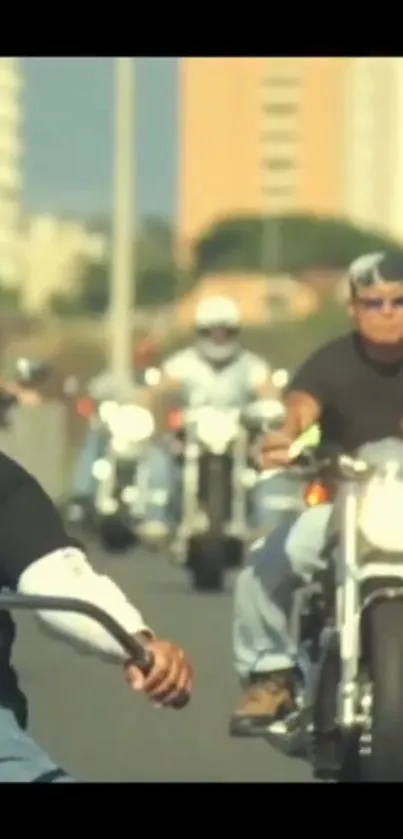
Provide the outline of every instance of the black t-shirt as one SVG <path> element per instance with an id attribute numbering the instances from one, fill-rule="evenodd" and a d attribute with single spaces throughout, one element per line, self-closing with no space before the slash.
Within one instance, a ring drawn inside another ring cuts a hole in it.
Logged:
<path id="1" fill-rule="evenodd" d="M 288 391 L 303 391 L 317 399 L 324 409 L 320 420 L 323 443 L 340 446 L 343 450 L 352 452 L 365 443 L 392 436 L 403 438 L 403 362 L 391 364 L 378 363 L 368 358 L 357 334 L 351 333 L 329 343 L 312 354 L 297 372 L 289 387 Z"/>
<path id="2" fill-rule="evenodd" d="M 15 589 L 22 573 L 38 559 L 60 548 L 79 545 L 65 531 L 62 521 L 52 502 L 36 480 L 17 463 L 0 452 L 0 589 L 5 587 Z M 15 627 L 12 618 L 8 612 L 0 610 L 0 705 L 13 709 L 20 724 L 25 727 L 27 719 L 27 708 L 25 698 L 19 689 L 17 679 L 10 662 L 12 647 L 15 635 Z"/>

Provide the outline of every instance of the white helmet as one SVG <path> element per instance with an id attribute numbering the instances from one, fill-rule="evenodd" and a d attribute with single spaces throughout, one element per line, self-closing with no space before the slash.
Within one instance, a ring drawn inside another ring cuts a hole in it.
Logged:
<path id="1" fill-rule="evenodd" d="M 198 347 L 201 353 L 212 362 L 224 362 L 231 359 L 239 350 L 238 335 L 241 323 L 240 313 L 237 304 L 233 299 L 220 296 L 214 296 L 202 300 L 197 307 L 195 317 L 195 327 L 199 336 Z"/>

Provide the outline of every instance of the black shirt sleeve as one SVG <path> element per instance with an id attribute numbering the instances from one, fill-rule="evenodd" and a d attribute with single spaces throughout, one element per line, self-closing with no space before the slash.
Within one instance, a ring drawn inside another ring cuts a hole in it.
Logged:
<path id="1" fill-rule="evenodd" d="M 78 542 L 66 533 L 62 520 L 52 501 L 34 477 L 13 460 L 0 452 L 0 574 L 3 585 L 15 588 L 22 573 L 38 559 L 63 547 L 81 547 Z"/>
<path id="2" fill-rule="evenodd" d="M 331 372 L 329 369 L 329 363 L 328 354 L 325 348 L 321 348 L 309 357 L 296 372 L 287 389 L 287 393 L 297 391 L 307 393 L 319 402 L 323 406 L 327 400 L 328 390 L 328 383 L 331 377 Z"/>

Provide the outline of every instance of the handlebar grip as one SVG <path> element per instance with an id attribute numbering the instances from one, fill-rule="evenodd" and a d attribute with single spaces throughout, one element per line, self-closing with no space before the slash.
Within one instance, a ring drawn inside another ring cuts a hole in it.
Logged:
<path id="1" fill-rule="evenodd" d="M 146 676 L 154 665 L 154 658 L 151 652 L 139 641 L 124 630 L 116 621 L 100 608 L 88 602 L 73 598 L 57 597 L 34 595 L 26 595 L 0 592 L 0 609 L 10 610 L 55 611 L 74 612 L 88 617 L 98 622 L 121 646 L 128 654 L 131 660 L 141 671 Z"/>

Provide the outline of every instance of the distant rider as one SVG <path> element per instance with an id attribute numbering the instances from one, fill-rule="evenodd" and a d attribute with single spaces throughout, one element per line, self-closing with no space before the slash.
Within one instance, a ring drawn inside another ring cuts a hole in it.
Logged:
<path id="1" fill-rule="evenodd" d="M 270 368 L 260 357 L 242 347 L 240 335 L 241 317 L 237 304 L 231 298 L 213 296 L 205 299 L 198 305 L 195 316 L 195 340 L 193 344 L 171 356 L 162 366 L 162 380 L 150 393 L 155 407 L 160 397 L 175 396 L 178 405 L 185 407 L 207 404 L 216 407 L 241 407 L 256 399 L 276 396 L 276 392 L 272 384 Z M 145 541 L 158 542 L 166 538 L 180 513 L 174 503 L 180 492 L 180 473 L 175 467 L 170 440 L 166 437 L 162 444 L 152 447 L 149 465 L 151 489 L 147 519 L 140 530 Z"/>
<path id="2" fill-rule="evenodd" d="M 78 457 L 73 480 L 72 497 L 68 512 L 68 517 L 71 522 L 79 522 L 84 519 L 91 504 L 94 487 L 94 482 L 92 470 L 95 461 L 102 456 L 106 442 L 103 428 L 96 414 L 88 419 L 88 426 L 83 444 Z M 156 347 L 153 339 L 146 336 L 137 343 L 133 356 L 133 366 L 131 376 L 127 382 L 118 382 L 114 374 L 107 370 L 92 379 L 87 386 L 87 394 L 94 403 L 110 400 L 117 400 L 132 402 L 136 397 L 137 389 L 141 390 L 145 385 L 145 374 L 148 368 L 155 362 L 156 354 Z"/>

